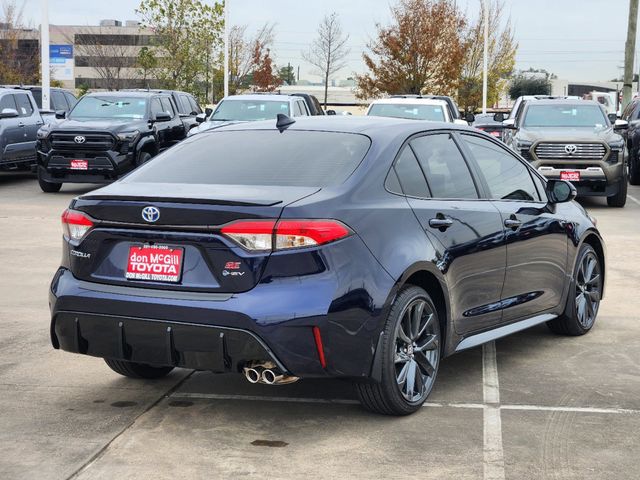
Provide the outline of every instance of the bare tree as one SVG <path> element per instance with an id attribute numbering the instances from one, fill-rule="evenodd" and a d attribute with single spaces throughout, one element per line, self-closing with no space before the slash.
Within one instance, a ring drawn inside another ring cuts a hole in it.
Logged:
<path id="1" fill-rule="evenodd" d="M 127 83 L 139 75 L 136 69 L 138 65 L 138 49 L 129 45 L 116 45 L 111 39 L 107 28 L 88 27 L 75 32 L 75 38 L 67 38 L 67 42 L 75 44 L 75 58 L 76 66 L 92 67 L 98 78 L 102 79 L 102 84 L 97 88 L 104 88 L 110 90 L 116 90 L 128 87 Z"/>
<path id="2" fill-rule="evenodd" d="M 251 76 L 257 68 L 256 59 L 262 58 L 265 51 L 269 49 L 274 37 L 273 33 L 274 25 L 265 24 L 256 34 L 253 38 L 247 40 L 246 33 L 247 26 L 233 26 L 230 31 L 229 44 L 230 56 L 229 54 L 230 85 L 230 93 L 235 94 L 240 90 L 250 87 Z M 256 58 L 256 50 L 258 50 L 258 55 Z"/>
<path id="3" fill-rule="evenodd" d="M 0 5 L 0 83 L 16 84 L 37 82 L 39 78 L 39 47 L 37 31 L 29 27 L 24 19 L 25 2 L 20 7 L 14 0 L 5 0 Z"/>
<path id="4" fill-rule="evenodd" d="M 334 12 L 324 17 L 318 28 L 318 36 L 312 43 L 308 52 L 302 52 L 302 58 L 309 63 L 318 69 L 316 74 L 322 76 L 324 80 L 325 89 L 324 94 L 324 106 L 326 109 L 329 78 L 347 65 L 345 59 L 351 50 L 346 46 L 350 35 L 344 35 L 337 13 Z"/>

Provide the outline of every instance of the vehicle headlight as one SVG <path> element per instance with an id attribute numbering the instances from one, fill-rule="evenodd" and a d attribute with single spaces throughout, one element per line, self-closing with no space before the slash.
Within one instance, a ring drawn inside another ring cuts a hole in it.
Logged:
<path id="1" fill-rule="evenodd" d="M 617 142 L 613 142 L 609 143 L 609 146 L 611 150 L 622 150 L 624 147 L 624 142 L 625 141 L 621 140 Z"/>
<path id="2" fill-rule="evenodd" d="M 117 134 L 117 137 L 120 141 L 125 142 L 134 142 L 138 137 L 140 133 L 138 130 L 135 130 L 131 131 L 121 132 Z"/>
<path id="3" fill-rule="evenodd" d="M 41 127 L 37 132 L 37 139 L 42 140 L 46 139 L 48 137 L 51 132 L 51 131 L 49 128 L 45 127 Z"/>
<path id="4" fill-rule="evenodd" d="M 516 140 L 516 148 L 519 150 L 528 150 L 532 146 L 532 142 L 528 141 L 518 140 Z"/>

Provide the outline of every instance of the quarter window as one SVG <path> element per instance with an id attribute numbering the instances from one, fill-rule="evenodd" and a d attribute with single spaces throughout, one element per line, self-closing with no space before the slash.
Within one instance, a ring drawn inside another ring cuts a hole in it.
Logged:
<path id="1" fill-rule="evenodd" d="M 174 117 L 175 113 L 169 97 L 161 97 L 160 102 L 161 100 L 162 107 L 164 112 L 167 113 L 173 117 Z"/>
<path id="2" fill-rule="evenodd" d="M 462 135 L 488 184 L 491 198 L 501 200 L 540 201 L 540 197 L 531 176 L 529 169 L 515 157 L 486 139 L 468 135 Z"/>
<path id="3" fill-rule="evenodd" d="M 395 164 L 395 169 L 399 182 L 405 195 L 424 198 L 429 197 L 429 190 L 424 175 L 412 150 L 407 145 L 403 150 Z"/>
<path id="4" fill-rule="evenodd" d="M 478 193 L 472 176 L 464 158 L 457 146 L 449 134 L 435 134 L 416 138 L 409 143 L 417 157 L 426 177 L 433 198 L 460 199 L 478 199 Z"/>

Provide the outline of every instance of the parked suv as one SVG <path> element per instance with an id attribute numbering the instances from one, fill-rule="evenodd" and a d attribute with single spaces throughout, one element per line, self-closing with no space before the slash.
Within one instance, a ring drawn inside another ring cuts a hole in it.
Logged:
<path id="1" fill-rule="evenodd" d="M 36 138 L 37 132 L 44 122 L 38 110 L 35 100 L 30 92 L 8 88 L 0 88 L 0 170 L 28 169 L 36 162 Z"/>
<path id="2" fill-rule="evenodd" d="M 504 122 L 505 130 L 511 130 L 512 134 L 505 137 L 505 143 L 532 163 L 539 172 L 549 179 L 559 179 L 571 181 L 576 187 L 579 196 L 606 196 L 608 205 L 621 208 L 626 204 L 627 184 L 627 175 L 625 166 L 626 152 L 624 140 L 619 132 L 627 126 L 627 122 L 619 120 L 613 126 L 601 105 L 594 101 L 578 100 L 546 100 L 529 100 L 525 102 L 520 112 L 513 121 L 508 120 Z"/>
<path id="3" fill-rule="evenodd" d="M 145 92 L 105 92 L 88 94 L 81 98 L 65 120 L 55 125 L 46 125 L 39 130 L 37 143 L 38 157 L 38 179 L 43 192 L 57 192 L 63 183 L 69 182 L 88 183 L 108 183 L 145 162 L 155 155 L 185 138 L 186 130 L 171 96 L 165 93 Z"/>
<path id="4" fill-rule="evenodd" d="M 50 112 L 59 111 L 69 112 L 73 107 L 77 101 L 77 98 L 69 91 L 65 89 L 54 87 L 50 87 Z M 42 110 L 42 87 L 34 85 L 8 85 L 2 87 L 30 91 L 34 99 L 38 109 Z"/>
<path id="5" fill-rule="evenodd" d="M 640 185 L 640 100 L 636 99 L 629 104 L 622 113 L 622 120 L 628 121 L 628 130 L 623 130 L 623 134 L 628 152 L 629 183 L 633 185 Z"/>
<path id="6" fill-rule="evenodd" d="M 445 100 L 428 98 L 417 96 L 393 96 L 393 97 L 375 100 L 371 103 L 367 111 L 366 116 L 372 116 L 389 117 L 452 123 L 464 125 L 468 125 L 467 121 L 457 118 L 451 114 L 451 110 Z"/>
<path id="7" fill-rule="evenodd" d="M 221 127 L 230 123 L 276 119 L 278 114 L 284 114 L 291 118 L 311 115 L 310 111 L 304 98 L 292 95 L 275 94 L 254 94 L 232 95 L 221 100 L 211 115 L 205 120 L 205 114 L 198 115 L 197 120 L 202 124 L 188 132 L 189 136 L 208 130 Z"/>

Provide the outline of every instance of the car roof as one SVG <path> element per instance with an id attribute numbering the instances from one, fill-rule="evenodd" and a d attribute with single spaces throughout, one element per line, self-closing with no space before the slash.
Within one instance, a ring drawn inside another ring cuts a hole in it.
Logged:
<path id="1" fill-rule="evenodd" d="M 371 104 L 406 104 L 417 105 L 415 104 L 432 105 L 447 106 L 446 101 L 438 99 L 425 98 L 421 97 L 390 97 L 388 98 L 378 99 L 371 102 Z"/>
<path id="2" fill-rule="evenodd" d="M 148 98 L 160 94 L 164 94 L 164 92 L 145 91 L 127 91 L 121 90 L 119 91 L 93 92 L 85 95 L 86 96 L 95 96 L 118 97 L 133 97 Z"/>
<path id="3" fill-rule="evenodd" d="M 155 93 L 170 94 L 174 93 L 179 94 L 184 94 L 192 96 L 193 95 L 189 93 L 184 91 L 164 89 L 147 89 L 140 88 L 136 89 L 122 89 L 118 91 L 125 92 L 146 92 Z"/>
<path id="4" fill-rule="evenodd" d="M 255 94 L 250 94 L 230 95 L 222 99 L 222 101 L 227 100 L 253 100 L 257 101 L 262 100 L 276 101 L 291 100 L 296 100 L 300 97 L 285 94 L 271 93 L 253 93 Z"/>
<path id="5" fill-rule="evenodd" d="M 579 105 L 595 105 L 597 106 L 602 105 L 597 102 L 593 100 L 571 99 L 531 99 L 526 101 L 528 105 Z"/>
<path id="6" fill-rule="evenodd" d="M 419 132 L 435 131 L 444 129 L 477 132 L 475 128 L 444 122 L 426 122 L 422 120 L 411 120 L 387 117 L 365 116 L 305 116 L 296 118 L 294 123 L 289 126 L 286 130 L 311 131 L 319 131 L 364 134 L 370 136 L 402 135 L 406 137 Z M 202 133 L 239 130 L 276 130 L 276 119 L 271 120 L 237 123 L 202 132 Z"/>

